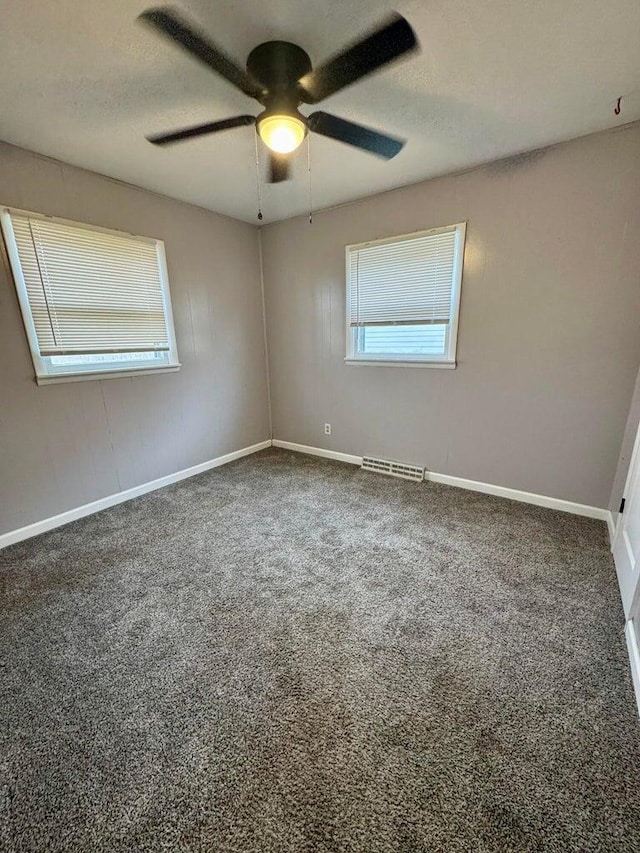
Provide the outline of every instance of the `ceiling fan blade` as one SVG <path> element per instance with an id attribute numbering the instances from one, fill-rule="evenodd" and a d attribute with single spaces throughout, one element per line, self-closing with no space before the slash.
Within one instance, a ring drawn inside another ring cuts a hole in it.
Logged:
<path id="1" fill-rule="evenodd" d="M 397 155 L 404 146 L 404 141 L 381 133 L 365 126 L 351 122 L 325 112 L 317 111 L 308 117 L 309 130 L 370 152 L 385 159 L 390 159 Z"/>
<path id="2" fill-rule="evenodd" d="M 289 161 L 288 157 L 272 153 L 270 157 L 269 166 L 269 183 L 278 183 L 289 179 L 290 175 L 289 165 Z"/>
<path id="3" fill-rule="evenodd" d="M 316 103 L 375 71 L 406 53 L 419 47 L 414 31 L 404 17 L 396 13 L 385 25 L 330 59 L 324 64 L 305 75 L 298 82 L 300 98 L 307 103 Z"/>
<path id="4" fill-rule="evenodd" d="M 157 134 L 146 137 L 149 142 L 161 146 L 170 144 L 194 137 L 226 130 L 255 123 L 255 117 L 248 115 L 243 115 L 235 117 L 205 124 L 192 126 L 166 134 Z"/>
<path id="5" fill-rule="evenodd" d="M 144 12 L 139 16 L 141 20 L 150 25 L 166 36 L 179 44 L 186 50 L 247 95 L 254 98 L 260 98 L 263 94 L 263 90 L 259 83 L 254 80 L 239 66 L 205 36 L 192 29 L 191 25 L 170 9 L 162 8 L 152 8 Z"/>

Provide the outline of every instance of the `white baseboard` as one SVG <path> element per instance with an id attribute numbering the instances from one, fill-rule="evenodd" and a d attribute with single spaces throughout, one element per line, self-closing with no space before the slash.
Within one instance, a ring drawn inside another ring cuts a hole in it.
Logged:
<path id="1" fill-rule="evenodd" d="M 266 440 L 160 478 L 108 496 L 7 533 L 0 535 L 0 549 L 115 505 L 225 464 L 271 446 L 271 440 Z"/>
<path id="2" fill-rule="evenodd" d="M 271 446 L 357 465 L 363 464 L 361 456 L 274 439 L 266 440 L 155 480 L 103 498 L 15 530 L 0 535 L 0 549 L 115 505 L 246 456 Z M 606 521 L 611 539 L 615 529 L 613 517 L 609 510 L 504 487 L 431 472 L 424 472 L 426 480 L 502 497 Z"/>
<path id="3" fill-rule="evenodd" d="M 640 650 L 638 644 L 638 640 L 633 623 L 630 619 L 626 624 L 625 628 L 625 632 L 630 663 L 633 683 L 639 714 L 640 716 Z"/>
<path id="4" fill-rule="evenodd" d="M 425 480 L 444 484 L 540 506 L 574 514 L 606 521 L 611 532 L 613 520 L 608 509 L 590 506 L 560 499 L 514 489 L 433 472 L 425 471 Z M 274 439 L 272 442 L 273 446 L 311 455 L 319 456 L 358 465 L 362 465 L 362 457 L 330 450 Z"/>
<path id="5" fill-rule="evenodd" d="M 577 503 L 561 499 L 505 487 L 432 472 L 425 472 L 425 479 L 435 482 L 506 498 L 517 501 L 553 509 L 582 516 L 608 521 L 609 511 L 606 509 Z"/>
<path id="6" fill-rule="evenodd" d="M 606 519 L 608 528 L 609 535 L 610 545 L 611 550 L 613 551 L 613 546 L 618 517 L 620 515 L 617 513 L 614 515 L 611 511 L 607 511 L 607 515 Z"/>
<path id="7" fill-rule="evenodd" d="M 362 456 L 358 456 L 320 448 L 308 446 L 281 440 L 273 439 L 272 444 L 273 446 L 309 455 L 312 455 L 336 460 L 351 464 L 358 465 L 362 465 Z"/>

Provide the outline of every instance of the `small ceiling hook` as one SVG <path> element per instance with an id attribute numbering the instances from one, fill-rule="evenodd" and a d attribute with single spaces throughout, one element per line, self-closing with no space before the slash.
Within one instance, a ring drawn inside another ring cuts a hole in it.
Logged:
<path id="1" fill-rule="evenodd" d="M 614 110 L 615 116 L 620 115 L 621 111 L 621 105 L 622 97 L 617 98 L 617 104 Z"/>

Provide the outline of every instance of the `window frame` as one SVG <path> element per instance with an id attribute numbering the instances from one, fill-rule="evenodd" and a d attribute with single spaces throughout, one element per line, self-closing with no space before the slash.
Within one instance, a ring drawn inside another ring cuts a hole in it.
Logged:
<path id="1" fill-rule="evenodd" d="M 0 209 L 0 226 L 9 269 L 12 275 L 35 373 L 35 381 L 40 385 L 136 376 L 179 371 L 181 366 L 178 356 L 164 244 L 162 240 L 49 215 L 14 207 L 2 205 Z M 82 369 L 77 366 L 51 371 L 45 357 L 41 356 L 34 322 L 11 217 L 12 213 L 34 219 L 45 220 L 88 231 L 130 238 L 155 245 L 161 289 L 163 309 L 169 345 L 168 360 L 157 366 L 150 365 L 150 359 L 139 367 L 127 366 L 118 367 L 115 362 L 105 364 L 105 368 L 97 367 Z"/>
<path id="2" fill-rule="evenodd" d="M 452 225 L 438 227 L 400 235 L 345 245 L 345 266 L 346 350 L 345 363 L 349 365 L 370 366 L 433 368 L 456 369 L 457 343 L 467 223 L 463 221 Z M 351 300 L 350 251 L 376 245 L 387 245 L 455 230 L 456 236 L 450 314 L 450 319 L 447 325 L 445 353 L 441 356 L 410 356 L 406 354 L 384 354 L 378 355 L 358 352 L 358 339 L 360 328 L 351 326 L 350 312 Z"/>

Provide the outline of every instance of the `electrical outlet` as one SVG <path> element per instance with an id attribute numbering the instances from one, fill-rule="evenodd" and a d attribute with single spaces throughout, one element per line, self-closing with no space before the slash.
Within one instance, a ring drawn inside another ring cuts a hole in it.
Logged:
<path id="1" fill-rule="evenodd" d="M 331 424 L 327 423 L 325 423 L 324 426 L 324 433 L 327 435 L 331 435 L 332 427 L 331 429 Z"/>

